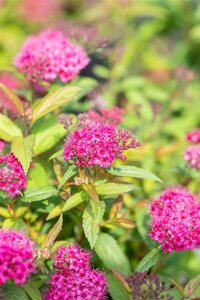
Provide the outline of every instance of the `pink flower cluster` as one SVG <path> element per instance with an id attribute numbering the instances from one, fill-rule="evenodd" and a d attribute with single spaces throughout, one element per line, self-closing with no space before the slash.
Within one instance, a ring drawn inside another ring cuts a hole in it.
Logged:
<path id="1" fill-rule="evenodd" d="M 28 38 L 24 44 L 20 52 L 15 59 L 15 65 L 20 73 L 25 74 L 27 79 L 35 83 L 36 82 L 44 81 L 49 82 L 53 81 L 58 78 L 64 83 L 65 83 L 75 78 L 78 73 L 89 63 L 89 59 L 87 55 L 84 50 L 80 47 L 71 43 L 64 35 L 63 33 L 57 30 L 46 30 L 37 35 L 33 35 Z"/>
<path id="2" fill-rule="evenodd" d="M 26 179 L 23 168 L 22 167 L 18 160 L 17 160 L 13 154 L 7 154 L 0 157 L 0 189 L 8 193 L 10 197 L 14 197 L 19 195 L 21 190 L 25 189 L 26 187 Z"/>
<path id="3" fill-rule="evenodd" d="M 194 129 L 194 130 L 186 134 L 186 140 L 195 144 L 195 145 L 190 146 L 185 150 L 184 154 L 184 158 L 186 162 L 187 162 L 189 166 L 198 170 L 200 170 L 200 129 Z"/>
<path id="4" fill-rule="evenodd" d="M 56 256 L 54 262 L 55 273 L 51 275 L 50 282 L 51 288 L 47 292 L 45 296 L 45 300 L 101 300 L 105 299 L 106 289 L 106 281 L 104 273 L 96 270 L 91 269 L 90 264 L 89 266 L 90 253 L 83 250 L 77 245 L 73 245 L 66 248 L 62 247 L 58 248 Z"/>
<path id="5" fill-rule="evenodd" d="M 195 143 L 200 143 L 200 128 L 197 128 L 193 130 L 192 131 L 187 133 L 186 136 L 186 140 L 188 141 L 197 144 Z"/>
<path id="6" fill-rule="evenodd" d="M 13 279 L 16 285 L 25 283 L 30 273 L 34 271 L 34 263 L 33 265 L 34 257 L 33 243 L 30 239 L 26 238 L 24 232 L 20 231 L 16 232 L 11 229 L 6 231 L 4 230 L 0 230 L 0 285 L 5 283 L 7 281 Z"/>
<path id="7" fill-rule="evenodd" d="M 150 237 L 154 240 L 160 243 L 164 251 L 164 252 L 179 251 L 184 251 L 189 249 L 200 248 L 200 203 L 195 197 L 195 196 L 185 189 L 181 188 L 176 188 L 174 189 L 168 189 L 162 192 L 158 199 L 155 199 L 152 203 L 150 208 L 151 222 L 151 230 Z"/>
<path id="8" fill-rule="evenodd" d="M 141 144 L 135 140 L 132 136 L 128 130 L 124 130 L 117 128 L 112 124 L 100 122 L 92 123 L 94 122 L 89 122 L 89 124 L 75 130 L 73 134 L 69 134 L 65 140 L 64 155 L 64 159 L 67 161 L 73 159 L 77 166 L 89 166 L 98 165 L 103 168 L 109 167 L 116 158 L 121 158 L 119 159 L 125 160 L 127 156 L 123 155 L 124 150 L 137 147 Z"/>
<path id="9" fill-rule="evenodd" d="M 116 124 L 116 125 L 121 123 L 123 122 L 123 118 L 124 110 L 116 106 L 115 106 L 110 109 L 106 108 L 105 108 L 102 109 L 98 112 L 91 110 L 87 112 L 87 115 L 90 120 L 95 121 L 110 122 L 108 123 Z"/>

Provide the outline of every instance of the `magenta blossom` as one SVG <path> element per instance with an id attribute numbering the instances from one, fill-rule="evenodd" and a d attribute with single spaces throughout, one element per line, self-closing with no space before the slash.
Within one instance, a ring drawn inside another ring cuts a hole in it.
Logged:
<path id="1" fill-rule="evenodd" d="M 154 240 L 160 243 L 164 251 L 164 252 L 179 251 L 184 251 L 189 249 L 200 248 L 200 203 L 195 197 L 195 196 L 185 189 L 181 188 L 176 188 L 174 189 L 170 189 L 163 191 L 159 197 L 153 201 L 150 208 L 151 222 L 150 221 L 151 228 L 150 237 Z"/>
<path id="2" fill-rule="evenodd" d="M 79 72 L 89 63 L 89 59 L 87 55 L 84 50 L 80 47 L 71 43 L 64 35 L 63 33 L 57 30 L 45 30 L 39 34 L 30 36 L 25 42 L 20 52 L 15 59 L 15 65 L 19 72 L 25 74 L 26 78 L 34 83 L 42 81 L 51 82 L 58 78 L 61 82 L 65 83 L 71 80 L 76 77 Z"/>
<path id="3" fill-rule="evenodd" d="M 64 247 L 58 248 L 54 263 L 55 272 L 51 276 L 49 284 L 50 284 L 50 289 L 46 292 L 45 296 L 45 300 L 101 300 L 105 299 L 106 289 L 106 281 L 104 273 L 96 270 L 91 269 L 90 264 L 89 266 L 90 253 L 83 250 L 77 245 L 73 245 L 66 248 Z"/>
<path id="4" fill-rule="evenodd" d="M 123 154 L 124 150 L 138 147 L 140 143 L 135 140 L 132 136 L 128 130 L 117 129 L 115 125 L 107 123 L 99 122 L 94 123 L 89 121 L 89 123 L 80 128 L 79 127 L 75 130 L 73 134 L 69 134 L 65 140 L 64 155 L 64 159 L 67 161 L 72 158 L 77 166 L 89 166 L 98 165 L 102 168 L 106 168 L 111 166 L 112 162 L 117 158 L 124 160 L 127 158 Z"/>
<path id="5" fill-rule="evenodd" d="M 33 265 L 34 258 L 33 243 L 30 239 L 26 238 L 24 232 L 20 231 L 16 232 L 11 229 L 6 231 L 4 230 L 0 230 L 0 285 L 3 284 L 9 280 L 13 279 L 16 285 L 25 283 L 30 273 L 34 271 L 34 263 Z"/>
<path id="6" fill-rule="evenodd" d="M 10 197 L 14 197 L 19 195 L 21 191 L 22 190 L 26 188 L 26 177 L 24 173 L 24 171 L 21 165 L 18 160 L 17 160 L 13 154 L 7 154 L 0 157 L 0 189 L 8 193 Z"/>
<path id="7" fill-rule="evenodd" d="M 200 144 L 198 145 L 193 145 L 187 148 L 184 153 L 184 158 L 186 162 L 187 162 L 190 167 L 195 169 L 200 170 Z"/>
<path id="8" fill-rule="evenodd" d="M 195 144 L 200 143 L 200 128 L 197 128 L 193 130 L 192 131 L 187 133 L 186 136 L 186 140 L 190 142 L 195 143 Z"/>

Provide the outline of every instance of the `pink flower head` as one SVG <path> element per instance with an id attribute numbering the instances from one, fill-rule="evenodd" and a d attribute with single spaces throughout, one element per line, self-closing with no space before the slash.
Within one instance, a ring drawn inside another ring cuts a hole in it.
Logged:
<path id="1" fill-rule="evenodd" d="M 135 140 L 132 136 L 128 130 L 124 130 L 117 128 L 112 124 L 102 122 L 98 122 L 94 123 L 89 120 L 88 122 L 86 121 L 83 127 L 79 127 L 75 130 L 73 134 L 69 134 L 65 140 L 64 155 L 64 159 L 67 161 L 73 159 L 77 166 L 89 166 L 98 165 L 102 168 L 106 168 L 111 166 L 112 162 L 117 158 L 124 160 L 127 158 L 123 154 L 124 150 L 138 147 L 140 143 Z"/>
<path id="2" fill-rule="evenodd" d="M 2 140 L 0 140 L 0 153 L 2 151 L 5 146 L 5 142 Z"/>
<path id="3" fill-rule="evenodd" d="M 184 158 L 185 160 L 191 168 L 196 168 L 194 169 L 200 170 L 200 145 L 193 145 L 189 147 L 185 150 L 184 154 Z"/>
<path id="4" fill-rule="evenodd" d="M 185 189 L 181 188 L 176 188 L 174 189 L 170 189 L 163 191 L 161 195 L 156 199 L 152 203 L 150 207 L 151 223 L 151 228 L 150 237 L 154 240 L 160 243 L 164 251 L 164 252 L 179 251 L 184 251 L 189 249 L 200 248 L 200 203 L 195 197 L 195 196 Z"/>
<path id="5" fill-rule="evenodd" d="M 71 43 L 64 35 L 63 33 L 57 30 L 45 30 L 39 34 L 30 36 L 25 42 L 20 52 L 15 59 L 15 65 L 20 73 L 25 74 L 26 78 L 34 83 L 42 81 L 51 82 L 58 78 L 64 83 L 65 83 L 75 78 L 78 73 L 89 63 L 89 59 L 87 55 L 84 50 L 80 47 Z"/>
<path id="6" fill-rule="evenodd" d="M 199 128 L 192 130 L 193 131 L 187 133 L 186 136 L 186 140 L 190 142 L 195 143 L 195 144 L 200 143 L 200 128 Z"/>
<path id="7" fill-rule="evenodd" d="M 21 82 L 17 78 L 10 74 L 2 74 L 4 75 L 0 75 L 0 83 L 2 83 L 8 87 L 8 88 L 13 89 L 18 89 L 22 87 L 22 86 Z M 4 108 L 5 109 L 7 109 L 15 113 L 17 112 L 16 108 L 14 107 L 8 99 L 3 93 L 4 92 L 0 91 L 0 110 Z"/>
<path id="8" fill-rule="evenodd" d="M 30 273 L 34 271 L 34 263 L 33 265 L 34 258 L 33 243 L 30 239 L 26 238 L 24 232 L 20 231 L 16 232 L 11 229 L 7 230 L 0 230 L 0 285 L 5 283 L 7 281 L 13 279 L 16 285 L 20 284 L 24 284 L 28 277 Z"/>
<path id="9" fill-rule="evenodd" d="M 116 106 L 115 105 L 112 109 L 104 108 L 102 109 L 98 112 L 92 110 L 87 112 L 87 117 L 93 121 L 97 121 L 108 122 L 115 125 L 119 124 L 123 122 L 123 118 L 124 110 Z"/>
<path id="10" fill-rule="evenodd" d="M 56 255 L 54 259 L 54 267 L 58 268 L 58 269 L 82 273 L 84 274 L 85 270 L 88 268 L 91 255 L 88 251 L 83 250 L 77 245 L 73 245 L 66 248 L 67 247 L 58 247 Z"/>
<path id="11" fill-rule="evenodd" d="M 26 179 L 23 168 L 22 167 L 18 160 L 17 160 L 13 154 L 7 154 L 0 157 L 0 189 L 8 193 L 10 197 L 14 197 L 19 195 L 21 190 L 25 189 L 26 187 Z"/>
<path id="12" fill-rule="evenodd" d="M 45 300 L 101 300 L 105 299 L 106 289 L 106 281 L 104 273 L 96 270 L 91 269 L 89 263 L 90 253 L 83 250 L 77 245 L 73 245 L 66 248 L 62 247 L 57 250 L 57 254 L 54 262 L 54 266 L 60 270 L 52 274 L 49 282 L 50 288 L 45 295 Z"/>

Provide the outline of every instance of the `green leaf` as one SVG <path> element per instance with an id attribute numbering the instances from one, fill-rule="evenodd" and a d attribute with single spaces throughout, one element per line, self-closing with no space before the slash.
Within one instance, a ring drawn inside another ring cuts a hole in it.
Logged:
<path id="1" fill-rule="evenodd" d="M 109 274 L 107 277 L 108 287 L 109 294 L 110 294 L 113 300 L 130 300 L 130 298 L 129 294 L 125 288 L 122 285 L 119 281 L 113 274 Z"/>
<path id="2" fill-rule="evenodd" d="M 34 135 L 35 138 L 34 153 L 38 155 L 50 149 L 56 144 L 58 143 L 58 141 L 66 135 L 66 131 L 61 124 L 56 124 L 48 128 L 38 132 Z"/>
<path id="3" fill-rule="evenodd" d="M 194 296 L 194 293 L 198 286 L 200 286 L 200 275 L 197 275 L 197 276 L 191 279 L 187 284 L 184 289 L 184 296 L 187 297 Z"/>
<path id="4" fill-rule="evenodd" d="M 29 172 L 27 187 L 27 189 L 36 188 L 45 187 L 51 184 L 51 180 L 49 178 L 47 173 L 45 169 L 40 163 L 36 162 L 34 162 L 34 168 L 31 168 Z"/>
<path id="5" fill-rule="evenodd" d="M 0 207 L 0 216 L 4 217 L 5 218 L 9 218 L 11 215 L 9 211 L 7 211 L 9 210 L 3 207 Z"/>
<path id="6" fill-rule="evenodd" d="M 0 114 L 0 139 L 1 139 L 7 142 L 11 142 L 16 136 L 21 136 L 22 138 L 22 133 L 20 129 L 6 116 L 2 114 Z"/>
<path id="7" fill-rule="evenodd" d="M 49 213 L 46 219 L 47 220 L 53 219 L 54 218 L 58 216 L 62 213 L 62 206 L 64 205 L 58 205 L 54 207 Z"/>
<path id="8" fill-rule="evenodd" d="M 87 197 L 86 193 L 82 191 L 83 192 L 75 193 L 73 196 L 69 197 L 63 207 L 62 211 L 64 212 L 78 205 L 84 201 L 85 201 L 86 197 Z"/>
<path id="9" fill-rule="evenodd" d="M 63 149 L 56 152 L 52 155 L 50 156 L 49 160 L 51 160 L 55 158 L 57 158 L 63 156 L 63 150 Z"/>
<path id="10" fill-rule="evenodd" d="M 39 287 L 37 287 L 32 284 L 26 284 L 22 286 L 22 287 L 29 296 L 31 299 L 32 300 L 42 300 L 42 297 L 39 289 L 37 288 Z"/>
<path id="11" fill-rule="evenodd" d="M 111 270 L 114 269 L 118 271 L 121 274 L 125 276 L 129 276 L 131 273 L 129 262 L 126 256 L 119 246 L 117 242 L 113 237 L 106 233 L 100 233 L 94 247 L 95 251 L 100 258 L 104 263 L 107 268 Z"/>
<path id="12" fill-rule="evenodd" d="M 30 136 L 26 138 L 22 137 L 15 137 L 12 142 L 11 146 L 11 150 L 12 152 L 19 161 L 21 164 L 24 170 L 24 171 L 26 175 L 29 169 L 33 154 L 34 138 L 31 136 Z"/>
<path id="13" fill-rule="evenodd" d="M 66 181 L 78 172 L 78 170 L 76 166 L 74 165 L 72 165 L 68 167 L 67 170 L 63 176 L 63 177 L 60 183 L 59 182 L 58 190 L 64 185 Z"/>
<path id="14" fill-rule="evenodd" d="M 36 106 L 33 111 L 33 122 L 52 111 L 60 107 L 61 106 L 68 104 L 77 94 L 80 90 L 80 88 L 76 87 L 65 86 L 60 88 L 55 91 L 50 93 L 47 95 L 41 100 L 40 100 Z"/>
<path id="15" fill-rule="evenodd" d="M 98 194 L 94 185 L 90 183 L 86 184 L 84 184 L 83 187 L 84 189 L 93 200 L 97 203 L 99 203 L 99 198 Z"/>
<path id="16" fill-rule="evenodd" d="M 38 201 L 45 200 L 53 196 L 57 195 L 57 191 L 54 187 L 50 186 L 46 186 L 48 187 L 34 188 L 30 189 L 25 191 L 24 194 L 24 198 L 20 199 L 24 202 L 33 202 Z"/>
<path id="17" fill-rule="evenodd" d="M 149 270 L 153 265 L 157 264 L 164 255 L 162 251 L 160 249 L 156 248 L 154 248 L 141 260 L 136 268 L 136 271 L 139 272 L 145 272 Z"/>
<path id="18" fill-rule="evenodd" d="M 119 167 L 112 167 L 108 169 L 107 170 L 108 173 L 119 176 L 135 177 L 138 178 L 151 179 L 155 181 L 162 182 L 157 176 L 152 173 L 141 168 L 136 167 L 132 166 L 123 166 Z"/>
<path id="19" fill-rule="evenodd" d="M 30 300 L 28 296 L 24 290 L 20 287 L 13 285 L 5 285 L 4 288 L 5 299 L 8 300 Z"/>
<path id="20" fill-rule="evenodd" d="M 100 201 L 97 205 L 97 203 L 91 200 L 88 204 L 83 214 L 83 227 L 85 235 L 87 238 L 90 244 L 90 247 L 93 248 L 96 242 L 99 232 L 100 228 L 99 228 L 102 221 L 105 210 L 105 203 L 102 201 Z"/>
<path id="21" fill-rule="evenodd" d="M 43 250 L 45 248 L 50 248 L 53 244 L 59 234 L 62 229 L 63 223 L 63 216 L 61 215 L 58 220 L 53 227 L 54 228 L 51 228 L 46 237 L 42 245 Z"/>
<path id="22" fill-rule="evenodd" d="M 156 242 L 151 239 L 147 233 L 149 230 L 149 225 L 150 217 L 146 208 L 142 207 L 136 207 L 135 210 L 135 221 L 137 228 L 138 231 L 145 244 L 151 249 L 155 247 Z"/>
<path id="23" fill-rule="evenodd" d="M 99 195 L 117 195 L 125 193 L 132 191 L 135 187 L 135 186 L 130 184 L 112 183 L 104 183 L 106 184 L 101 184 L 97 186 L 96 185 L 96 190 Z"/>
<path id="24" fill-rule="evenodd" d="M 0 89 L 5 95 L 11 103 L 22 116 L 24 114 L 24 110 L 23 105 L 19 97 L 11 90 L 6 86 L 4 84 L 0 83 Z"/>

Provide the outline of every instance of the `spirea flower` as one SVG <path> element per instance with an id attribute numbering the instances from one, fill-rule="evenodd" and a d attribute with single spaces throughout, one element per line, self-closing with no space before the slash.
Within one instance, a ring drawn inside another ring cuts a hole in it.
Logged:
<path id="1" fill-rule="evenodd" d="M 57 253 L 54 259 L 54 272 L 51 276 L 49 284 L 50 284 L 50 289 L 46 292 L 45 296 L 45 300 L 101 300 L 105 299 L 106 289 L 106 281 L 104 273 L 96 270 L 91 269 L 90 264 L 89 266 L 90 253 L 83 250 L 77 245 L 73 245 L 66 248 L 62 247 L 58 248 Z"/>
<path id="2" fill-rule="evenodd" d="M 170 285 L 168 288 L 165 282 L 160 280 L 157 274 L 149 274 L 145 273 L 135 272 L 133 275 L 128 278 L 127 281 L 131 290 L 131 295 L 133 300 L 138 300 L 149 299 L 156 300 L 154 299 L 160 300 L 158 299 L 167 300 L 173 300 L 174 298 L 168 294 L 166 294 L 166 292 L 174 287 L 174 285 Z"/>
<path id="3" fill-rule="evenodd" d="M 57 249 L 57 253 L 55 257 L 54 258 L 54 266 L 58 269 L 65 270 L 69 270 L 75 272 L 84 273 L 87 268 L 88 270 L 89 264 L 89 262 L 91 255 L 88 251 L 83 250 L 77 245 L 71 245 L 73 246 L 65 247 L 60 247 Z"/>
<path id="4" fill-rule="evenodd" d="M 187 133 L 186 136 L 186 140 L 190 142 L 195 143 L 195 144 L 200 143 L 200 128 L 199 128 L 192 130 L 193 131 Z"/>
<path id="5" fill-rule="evenodd" d="M 193 145 L 187 148 L 184 153 L 184 158 L 185 160 L 191 168 L 196 168 L 194 169 L 200 170 L 200 144 L 198 145 Z"/>
<path id="6" fill-rule="evenodd" d="M 33 242 L 28 238 L 26 238 L 24 232 L 20 231 L 16 232 L 11 229 L 7 230 L 0 230 L 0 285 L 3 284 L 9 280 L 13 279 L 16 285 L 25 283 L 30 273 L 34 271 L 34 263 L 33 265 L 34 257 Z"/>
<path id="7" fill-rule="evenodd" d="M 23 168 L 22 167 L 18 160 L 17 160 L 13 154 L 7 154 L 0 157 L 0 189 L 8 193 L 10 197 L 14 197 L 19 195 L 21 190 L 25 189 L 26 187 L 26 179 Z"/>
<path id="8" fill-rule="evenodd" d="M 100 122 L 93 123 L 89 120 L 85 122 L 84 126 L 76 129 L 73 134 L 68 134 L 65 141 L 64 154 L 64 159 L 67 161 L 73 159 L 77 166 L 89 166 L 98 165 L 102 168 L 109 167 L 116 158 L 121 158 L 119 159 L 125 160 L 127 156 L 123 155 L 124 150 L 137 147 L 141 144 L 135 140 L 132 136 L 128 130 L 124 130 L 117 128 L 112 124 Z"/>
<path id="9" fill-rule="evenodd" d="M 200 203 L 195 197 L 195 196 L 185 189 L 181 188 L 177 188 L 173 189 L 168 189 L 162 192 L 160 196 L 152 202 L 150 207 L 151 223 L 150 221 L 151 228 L 150 237 L 154 240 L 161 244 L 164 252 L 179 251 L 184 251 L 189 249 L 200 248 Z"/>
<path id="10" fill-rule="evenodd" d="M 46 30 L 41 33 L 37 35 L 33 35 L 28 38 L 25 42 L 20 52 L 15 59 L 15 65 L 20 73 L 25 74 L 26 78 L 31 81 L 35 83 L 41 81 L 51 82 L 58 78 L 61 82 L 65 83 L 75 78 L 78 73 L 88 64 L 89 60 L 88 56 L 82 48 L 78 46 L 73 44 L 65 37 L 63 33 L 57 30 Z"/>
<path id="11" fill-rule="evenodd" d="M 124 110 L 116 106 L 115 106 L 110 109 L 106 108 L 100 109 L 99 112 L 98 112 L 91 110 L 87 112 L 87 114 L 88 118 L 94 121 L 98 121 L 107 122 L 114 124 L 117 124 L 115 125 L 122 123 L 123 119 Z"/>

